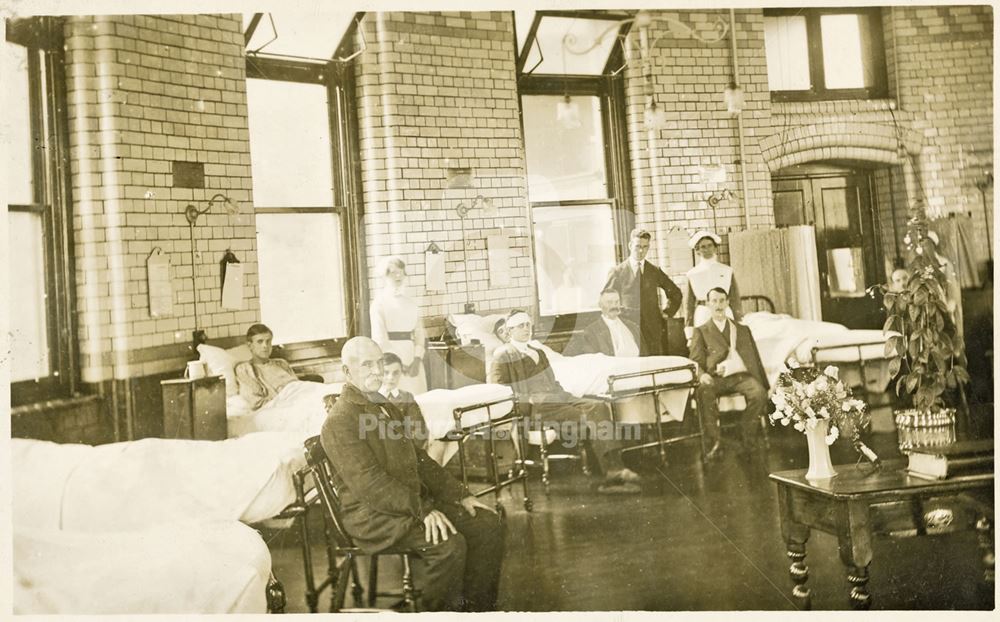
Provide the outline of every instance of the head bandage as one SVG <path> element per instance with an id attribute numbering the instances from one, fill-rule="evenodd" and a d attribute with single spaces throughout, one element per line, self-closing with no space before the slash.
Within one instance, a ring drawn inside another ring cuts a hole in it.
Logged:
<path id="1" fill-rule="evenodd" d="M 506 326 L 508 329 L 516 327 L 521 325 L 525 323 L 531 323 L 531 319 L 526 313 L 522 312 L 518 312 L 511 316 L 506 320 Z"/>

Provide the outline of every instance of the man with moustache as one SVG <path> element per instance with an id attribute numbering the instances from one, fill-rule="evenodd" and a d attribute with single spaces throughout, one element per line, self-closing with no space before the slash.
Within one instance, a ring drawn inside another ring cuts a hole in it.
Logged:
<path id="1" fill-rule="evenodd" d="M 333 482 L 341 497 L 345 528 L 365 554 L 404 549 L 416 549 L 420 555 L 413 563 L 414 583 L 420 591 L 423 610 L 489 611 L 495 609 L 506 531 L 495 511 L 470 494 L 465 487 L 436 463 L 407 435 L 390 432 L 406 429 L 399 409 L 378 392 L 383 380 L 383 353 L 376 343 L 368 337 L 354 337 L 346 343 L 341 353 L 346 381 L 339 399 L 327 401 L 328 417 L 322 428 L 321 443 L 335 471 Z"/>

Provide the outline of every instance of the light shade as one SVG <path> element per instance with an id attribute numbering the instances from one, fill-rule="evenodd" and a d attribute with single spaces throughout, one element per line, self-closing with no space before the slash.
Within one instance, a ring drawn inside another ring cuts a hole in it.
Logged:
<path id="1" fill-rule="evenodd" d="M 564 99 L 557 104 L 557 121 L 561 127 L 568 129 L 576 129 L 581 127 L 580 111 L 578 103 L 572 100 L 570 96 L 566 95 Z"/>

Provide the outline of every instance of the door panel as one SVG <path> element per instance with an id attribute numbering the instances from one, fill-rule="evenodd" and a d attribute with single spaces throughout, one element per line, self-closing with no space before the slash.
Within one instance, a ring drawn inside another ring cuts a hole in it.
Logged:
<path id="1" fill-rule="evenodd" d="M 822 316 L 824 320 L 840 323 L 852 328 L 878 328 L 883 324 L 880 306 L 864 293 L 866 288 L 877 281 L 880 251 L 875 233 L 870 179 L 867 173 L 846 171 L 842 174 L 775 176 L 773 182 L 775 216 L 777 225 L 814 224 L 816 228 L 817 256 L 820 278 Z"/>

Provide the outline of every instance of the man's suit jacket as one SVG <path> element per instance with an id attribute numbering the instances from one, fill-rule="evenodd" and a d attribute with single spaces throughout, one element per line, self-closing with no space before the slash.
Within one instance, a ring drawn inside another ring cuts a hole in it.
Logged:
<path id="1" fill-rule="evenodd" d="M 702 372 L 716 376 L 715 369 L 718 364 L 729 356 L 730 342 L 717 327 L 714 321 L 710 320 L 694 329 L 690 351 L 692 360 L 698 363 Z M 748 327 L 742 324 L 730 323 L 730 330 L 734 325 L 737 331 L 736 346 L 737 352 L 743 360 L 748 372 L 761 383 L 765 390 L 769 385 L 766 374 L 756 344 Z"/>
<path id="2" fill-rule="evenodd" d="M 611 356 L 615 356 L 613 341 L 610 330 L 602 316 L 586 327 L 583 332 L 581 342 L 579 347 L 580 353 L 601 353 Z M 647 355 L 648 347 L 642 338 L 638 325 L 626 319 L 620 318 L 634 338 L 639 349 L 639 355 Z"/>
<path id="3" fill-rule="evenodd" d="M 667 298 L 666 315 L 672 317 L 682 304 L 683 294 L 673 281 L 658 267 L 644 260 L 641 275 L 633 272 L 628 259 L 612 269 L 604 289 L 612 289 L 619 293 L 626 317 L 631 321 L 638 324 L 651 354 L 658 354 L 662 351 L 661 343 L 664 321 L 659 304 L 658 289 L 663 289 Z"/>
<path id="4" fill-rule="evenodd" d="M 350 384 L 345 384 L 341 394 L 332 405 L 327 401 L 328 416 L 322 428 L 321 443 L 336 472 L 333 483 L 340 493 L 345 527 L 358 546 L 366 553 L 378 552 L 394 545 L 413 528 L 421 525 L 424 518 L 434 507 L 434 503 L 454 503 L 469 495 L 468 491 L 452 476 L 434 461 L 407 436 L 389 432 L 385 434 L 367 424 L 376 420 L 387 425 L 394 421 L 401 425 L 403 414 L 378 393 L 365 393 Z"/>
<path id="5" fill-rule="evenodd" d="M 563 388 L 557 380 L 544 351 L 529 345 L 538 355 L 537 364 L 509 343 L 495 349 L 488 377 L 488 383 L 510 385 L 519 400 L 537 403 L 544 401 L 572 401 L 576 399 Z"/>

